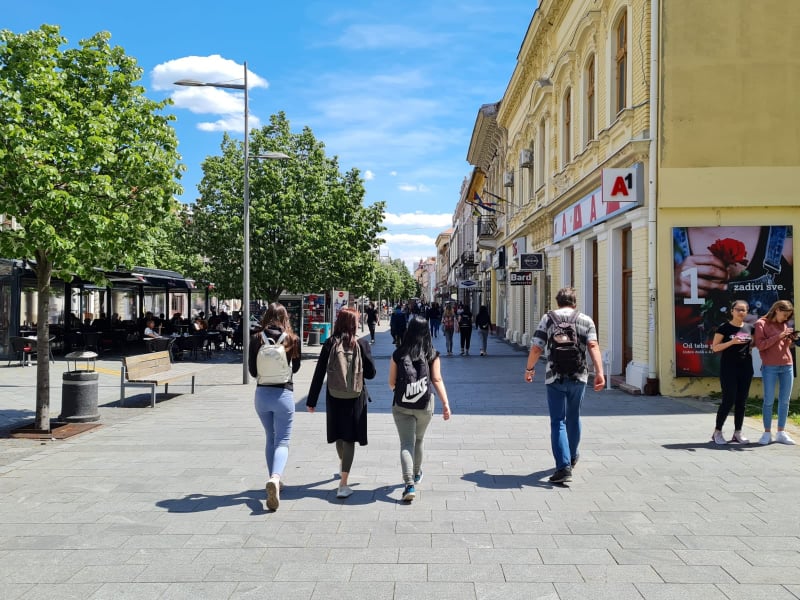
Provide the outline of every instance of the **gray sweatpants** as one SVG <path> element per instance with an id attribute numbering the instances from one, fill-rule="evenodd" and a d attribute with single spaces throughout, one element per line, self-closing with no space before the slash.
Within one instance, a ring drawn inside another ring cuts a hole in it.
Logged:
<path id="1" fill-rule="evenodd" d="M 430 399 L 428 407 L 424 409 L 414 409 L 393 405 L 392 412 L 400 440 L 400 455 L 403 480 L 406 485 L 413 484 L 414 480 L 414 475 L 420 473 L 423 460 L 424 448 L 424 436 L 433 414 L 434 400 L 433 395 Z"/>

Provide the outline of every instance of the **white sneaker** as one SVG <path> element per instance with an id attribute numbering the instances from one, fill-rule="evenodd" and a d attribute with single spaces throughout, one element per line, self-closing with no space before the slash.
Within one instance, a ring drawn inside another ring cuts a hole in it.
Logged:
<path id="1" fill-rule="evenodd" d="M 712 436 L 712 440 L 715 444 L 720 445 L 726 445 L 727 443 L 721 431 L 719 431 L 715 430 Z"/>
<path id="2" fill-rule="evenodd" d="M 268 510 L 275 511 L 278 509 L 280 501 L 280 482 L 277 477 L 273 477 L 266 483 L 266 490 L 267 498 L 266 503 Z"/>
<path id="3" fill-rule="evenodd" d="M 353 490 L 349 486 L 345 485 L 341 485 L 338 489 L 336 497 L 341 499 L 346 498 L 353 494 Z"/>
<path id="4" fill-rule="evenodd" d="M 788 445 L 795 445 L 794 440 L 784 431 L 778 431 L 776 435 L 775 442 Z"/>
<path id="5" fill-rule="evenodd" d="M 758 442 L 761 445 L 767 445 L 773 442 L 773 438 L 772 437 L 771 432 L 764 432 L 760 438 Z"/>
<path id="6" fill-rule="evenodd" d="M 734 433 L 730 443 L 743 444 L 749 444 L 750 440 L 742 435 L 741 431 L 737 429 Z"/>

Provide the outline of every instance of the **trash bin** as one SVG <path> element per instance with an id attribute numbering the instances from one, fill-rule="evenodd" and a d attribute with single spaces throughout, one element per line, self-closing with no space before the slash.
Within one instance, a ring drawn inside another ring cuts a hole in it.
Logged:
<path id="1" fill-rule="evenodd" d="M 62 408 L 58 420 L 62 421 L 79 423 L 99 420 L 100 416 L 98 409 L 98 383 L 99 375 L 94 369 L 97 353 L 90 351 L 77 351 L 66 354 L 68 369 L 70 361 L 74 361 L 74 370 L 69 370 L 62 374 Z M 77 361 L 86 361 L 86 370 L 77 369 Z"/>
<path id="2" fill-rule="evenodd" d="M 331 333 L 331 323 L 321 322 L 316 323 L 311 323 L 312 331 L 319 331 L 319 343 L 323 343 L 330 337 Z"/>
<path id="3" fill-rule="evenodd" d="M 320 345 L 320 330 L 316 329 L 312 329 L 308 334 L 307 345 L 310 346 L 316 346 Z"/>

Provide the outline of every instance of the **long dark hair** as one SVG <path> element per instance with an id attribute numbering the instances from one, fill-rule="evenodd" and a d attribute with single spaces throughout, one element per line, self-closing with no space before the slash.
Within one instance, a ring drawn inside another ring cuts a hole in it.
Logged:
<path id="1" fill-rule="evenodd" d="M 332 336 L 341 338 L 343 347 L 348 348 L 352 348 L 356 342 L 356 337 L 357 315 L 355 311 L 349 308 L 342 308 L 338 314 L 334 326 Z"/>
<path id="2" fill-rule="evenodd" d="M 398 350 L 399 355 L 408 355 L 412 361 L 425 359 L 429 364 L 436 356 L 436 351 L 433 346 L 431 338 L 430 329 L 428 320 L 421 316 L 417 315 L 413 315 L 408 322 L 406 331 Z"/>
<path id="3" fill-rule="evenodd" d="M 287 334 L 283 343 L 287 350 L 287 352 L 291 358 L 297 358 L 299 354 L 299 350 L 298 337 L 294 334 L 289 317 L 288 312 L 284 306 L 277 302 L 270 304 L 264 313 L 261 320 L 261 325 L 264 330 L 271 326 L 275 326 Z"/>

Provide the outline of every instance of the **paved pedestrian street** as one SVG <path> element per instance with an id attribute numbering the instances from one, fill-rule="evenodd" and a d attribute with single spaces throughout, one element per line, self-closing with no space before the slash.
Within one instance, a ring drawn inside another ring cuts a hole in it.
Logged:
<path id="1" fill-rule="evenodd" d="M 119 408 L 119 362 L 100 360 L 101 427 L 63 441 L 0 439 L 0 598 L 121 599 L 237 598 L 412 600 L 526 599 L 779 600 L 800 597 L 800 473 L 797 446 L 711 446 L 715 406 L 707 401 L 631 396 L 616 390 L 586 391 L 580 459 L 571 484 L 554 486 L 546 481 L 554 468 L 541 369 L 532 385 L 522 381 L 526 354 L 490 337 L 488 357 L 480 357 L 476 338 L 470 356 L 443 357 L 443 372 L 454 417 L 444 423 L 439 406 L 426 438 L 424 475 L 413 504 L 403 505 L 398 445 L 387 382 L 391 339 L 384 322 L 374 346 L 379 376 L 370 384 L 369 446 L 357 448 L 350 479 L 354 495 L 336 500 L 338 462 L 334 447 L 326 443 L 324 404 L 315 415 L 306 412 L 304 400 L 314 368 L 313 358 L 305 361 L 295 380 L 298 406 L 279 511 L 265 512 L 264 434 L 253 408 L 253 386 L 241 386 L 242 370 L 233 353 L 212 359 L 192 396 L 188 383 L 173 385 L 152 410 L 145 390 L 127 390 L 134 398 Z M 0 423 L 7 429 L 33 418 L 35 367 L 0 366 Z M 51 366 L 53 416 L 59 415 L 62 360 Z M 748 418 L 744 432 L 752 441 L 760 437 L 759 422 Z M 443 351 L 444 338 L 434 340 Z"/>

